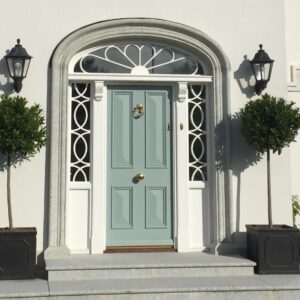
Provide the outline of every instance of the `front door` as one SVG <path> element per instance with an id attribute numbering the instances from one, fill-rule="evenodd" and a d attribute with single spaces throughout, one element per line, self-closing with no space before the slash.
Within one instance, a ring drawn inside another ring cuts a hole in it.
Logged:
<path id="1" fill-rule="evenodd" d="M 108 88 L 108 126 L 107 165 L 108 169 L 107 180 L 107 246 L 128 246 L 173 245 L 172 228 L 172 190 L 171 167 L 172 163 L 171 150 L 171 88 L 167 87 L 129 86 L 113 86 Z"/>

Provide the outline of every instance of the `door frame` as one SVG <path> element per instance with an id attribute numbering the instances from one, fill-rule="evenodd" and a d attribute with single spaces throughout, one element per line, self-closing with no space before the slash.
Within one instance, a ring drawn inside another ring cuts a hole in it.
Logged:
<path id="1" fill-rule="evenodd" d="M 189 247 L 189 225 L 188 221 L 189 207 L 187 199 L 189 195 L 188 144 L 188 84 L 209 84 L 212 80 L 211 76 L 205 76 L 189 81 L 191 78 L 180 76 L 187 81 L 178 81 L 179 77 L 171 78 L 169 76 L 169 81 L 148 77 L 147 80 L 128 80 L 124 79 L 112 80 L 111 75 L 109 80 L 98 80 L 105 79 L 105 76 L 98 76 L 97 80 L 87 80 L 82 78 L 81 82 L 89 82 L 91 85 L 91 95 L 92 100 L 91 105 L 91 181 L 89 219 L 90 253 L 95 254 L 104 252 L 106 248 L 106 219 L 107 209 L 106 205 L 107 199 L 107 183 L 106 179 L 107 169 L 107 147 L 102 145 L 107 145 L 107 118 L 108 86 L 119 85 L 127 86 L 131 85 L 169 86 L 172 91 L 171 107 L 172 115 L 172 140 L 171 144 L 172 150 L 172 183 L 173 205 L 172 233 L 174 242 L 174 248 L 181 252 L 188 251 Z M 78 82 L 78 76 L 73 76 L 76 78 L 71 78 L 70 82 Z M 178 180 L 178 178 L 186 178 L 186 180 Z"/>
<path id="2" fill-rule="evenodd" d="M 104 82 L 101 88 L 103 92 L 103 97 L 101 101 L 93 101 L 92 108 L 92 146 L 92 166 L 91 187 L 92 197 L 91 202 L 92 206 L 91 213 L 91 243 L 90 247 L 91 253 L 100 253 L 104 252 L 106 248 L 107 216 L 107 182 L 106 178 L 107 170 L 107 120 L 108 90 L 108 86 L 120 85 L 129 86 L 134 84 L 131 82 L 110 82 Z M 175 95 L 178 95 L 176 84 L 161 82 L 159 83 L 139 82 L 134 85 L 154 86 L 152 85 L 166 86 L 170 87 L 172 92 L 171 101 L 171 114 L 172 132 L 171 143 L 172 163 L 171 168 L 172 192 L 172 234 L 175 248 L 177 248 L 177 196 L 175 188 L 177 182 L 176 169 L 177 143 L 175 126 L 176 122 Z M 96 94 L 97 83 L 95 83 L 92 93 Z M 101 125 L 98 120 L 101 119 Z"/>
<path id="3" fill-rule="evenodd" d="M 88 74 L 80 78 L 70 71 L 70 63 L 73 57 L 82 50 L 110 41 L 145 38 L 154 40 L 158 43 L 173 45 L 186 52 L 192 54 L 200 60 L 206 68 L 210 78 L 207 82 L 211 82 L 210 89 L 210 107 L 209 111 L 210 121 L 209 127 L 211 131 L 208 144 L 211 153 L 209 171 L 211 175 L 209 184 L 210 200 L 210 221 L 212 230 L 210 232 L 210 249 L 213 253 L 223 241 L 229 242 L 225 245 L 230 247 L 235 226 L 234 203 L 231 194 L 231 187 L 232 173 L 229 167 L 230 163 L 230 126 L 227 116 L 230 112 L 230 63 L 226 54 L 218 43 L 205 33 L 189 26 L 165 20 L 149 18 L 126 18 L 124 19 L 107 20 L 85 26 L 74 31 L 61 40 L 53 51 L 49 65 L 49 123 L 51 127 L 49 148 L 49 169 L 47 183 L 47 198 L 49 206 L 46 212 L 48 221 L 44 255 L 46 259 L 70 256 L 71 251 L 68 245 L 68 193 L 70 189 L 69 176 L 69 146 L 68 141 L 70 113 L 69 107 L 70 101 L 69 86 L 70 82 L 90 82 L 94 80 L 98 81 L 98 85 L 101 89 L 101 80 L 118 80 L 119 74 L 107 74 L 101 78 Z M 189 251 L 188 244 L 188 233 L 184 229 L 187 222 L 178 218 L 178 251 Z M 179 86 L 187 82 L 194 82 L 192 77 L 172 76 L 159 76 L 151 79 L 163 82 L 177 82 Z M 225 168 L 215 169 L 216 153 L 216 143 L 223 145 L 223 152 L 222 161 Z M 216 138 L 214 128 L 218 123 L 224 124 Z M 138 81 L 143 80 L 138 76 L 132 75 L 127 77 L 128 81 L 134 80 Z M 178 210 L 183 209 L 185 214 L 187 207 L 178 200 L 179 205 Z M 96 99 L 100 100 L 104 93 L 98 90 Z M 91 234 L 92 222 L 88 220 L 89 234 Z M 177 114 L 179 120 L 183 110 Z M 184 93 L 179 93 L 184 100 Z M 90 189 L 85 193 L 90 195 Z M 177 191 L 177 197 L 181 192 Z M 87 188 L 91 185 L 89 181 Z M 83 237 L 87 236 L 85 231 Z M 181 235 L 187 233 L 186 237 Z M 175 102 L 177 107 L 179 102 Z M 78 188 L 74 184 L 74 189 Z"/>

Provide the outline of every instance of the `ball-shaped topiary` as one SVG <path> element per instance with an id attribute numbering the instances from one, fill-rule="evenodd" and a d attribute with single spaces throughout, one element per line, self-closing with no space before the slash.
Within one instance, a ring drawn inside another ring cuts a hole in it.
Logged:
<path id="1" fill-rule="evenodd" d="M 299 108 L 294 107 L 295 103 L 286 101 L 282 98 L 278 98 L 265 94 L 261 98 L 254 101 L 251 101 L 246 104 L 245 108 L 241 109 L 241 125 L 242 123 L 241 131 L 246 141 L 252 148 L 261 153 L 264 153 L 271 150 L 280 154 L 283 148 L 289 145 L 295 138 L 300 127 L 300 119 Z"/>
<path id="2" fill-rule="evenodd" d="M 296 104 L 293 102 L 288 102 L 281 98 L 274 97 L 268 94 L 264 94 L 262 97 L 254 101 L 249 101 L 240 112 L 241 122 L 241 133 L 248 144 L 256 151 L 262 153 L 267 153 L 267 172 L 268 194 L 268 209 L 269 225 L 272 226 L 271 191 L 270 168 L 270 152 L 281 154 L 282 149 L 294 141 L 300 126 L 300 117 L 299 108 L 293 106 Z"/>
<path id="3" fill-rule="evenodd" d="M 45 119 L 42 113 L 42 110 L 38 104 L 32 106 L 28 106 L 28 102 L 25 97 L 15 96 L 9 96 L 5 94 L 1 96 L 0 107 L 0 152 L 4 154 L 6 158 L 7 176 L 7 200 L 8 204 L 9 226 L 11 229 L 13 226 L 11 204 L 10 179 L 10 167 L 17 162 L 27 158 L 33 155 L 41 149 L 46 143 L 46 136 Z"/>

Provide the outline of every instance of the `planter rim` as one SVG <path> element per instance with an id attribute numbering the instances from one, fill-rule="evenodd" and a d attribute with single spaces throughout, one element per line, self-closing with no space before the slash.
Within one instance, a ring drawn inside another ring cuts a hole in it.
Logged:
<path id="1" fill-rule="evenodd" d="M 299 229 L 288 225 L 282 224 L 274 224 L 272 228 L 271 229 L 270 225 L 262 224 L 249 224 L 245 226 L 247 227 L 245 228 L 260 231 L 265 231 L 263 230 L 272 231 L 299 231 Z"/>
<path id="2" fill-rule="evenodd" d="M 0 234 L 25 234 L 23 233 L 32 234 L 36 234 L 37 232 L 37 231 L 36 227 L 14 227 L 11 229 L 8 227 L 4 227 L 6 228 L 0 228 Z"/>

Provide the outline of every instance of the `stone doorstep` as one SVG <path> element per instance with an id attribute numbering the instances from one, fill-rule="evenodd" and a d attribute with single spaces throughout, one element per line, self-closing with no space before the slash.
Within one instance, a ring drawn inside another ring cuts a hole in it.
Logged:
<path id="1" fill-rule="evenodd" d="M 50 295 L 74 295 L 101 294 L 105 295 L 120 294 L 138 294 L 176 293 L 226 292 L 234 291 L 236 292 L 247 291 L 271 291 L 294 290 L 298 290 L 300 296 L 300 279 L 298 275 L 284 275 L 283 281 L 278 275 L 272 276 L 256 276 L 241 276 L 219 277 L 194 277 L 190 278 L 186 277 L 169 278 L 133 279 L 116 279 L 88 281 L 81 281 L 49 282 Z"/>
<path id="2" fill-rule="evenodd" d="M 131 253 L 88 255 L 77 254 L 70 257 L 64 258 L 46 259 L 46 271 L 59 270 L 75 270 L 104 269 L 137 268 L 154 268 L 167 267 L 171 268 L 188 267 L 210 267 L 235 266 L 254 267 L 255 263 L 245 258 L 237 256 L 224 256 L 198 252 L 194 252 L 190 253 Z"/>
<path id="3" fill-rule="evenodd" d="M 120 278 L 143 278 L 184 277 L 230 276 L 246 276 L 253 275 L 253 267 L 256 265 L 252 261 L 239 257 L 217 256 L 204 253 L 142 253 L 134 254 L 116 254 L 94 255 L 75 255 L 69 258 L 59 259 L 46 259 L 46 266 L 49 281 L 84 280 L 90 280 Z"/>
<path id="4" fill-rule="evenodd" d="M 40 300 L 49 298 L 54 299 L 124 299 L 128 300 L 145 299 L 192 299 L 231 299 L 235 300 L 248 299 L 262 300 L 267 299 L 300 299 L 300 275 L 254 275 L 252 276 L 205 277 L 181 278 L 122 279 L 73 281 L 67 281 L 49 282 L 41 280 L 0 281 L 0 299 L 12 299 L 23 298 Z"/>

